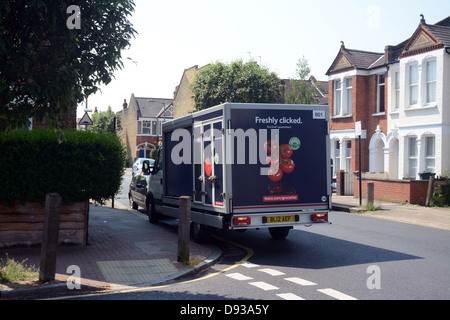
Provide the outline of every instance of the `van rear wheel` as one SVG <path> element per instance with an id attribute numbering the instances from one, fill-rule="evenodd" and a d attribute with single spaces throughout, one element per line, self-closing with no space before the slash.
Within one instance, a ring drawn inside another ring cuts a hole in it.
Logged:
<path id="1" fill-rule="evenodd" d="M 269 232 L 272 237 L 277 240 L 284 239 L 288 236 L 290 229 L 292 229 L 292 227 L 279 227 L 275 228 L 269 228 Z"/>

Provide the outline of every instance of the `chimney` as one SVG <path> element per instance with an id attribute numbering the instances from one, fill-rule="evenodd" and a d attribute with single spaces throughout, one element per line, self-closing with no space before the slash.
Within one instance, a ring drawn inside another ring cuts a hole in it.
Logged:
<path id="1" fill-rule="evenodd" d="M 126 99 L 124 99 L 123 108 L 124 110 L 127 109 L 128 105 L 126 101 Z"/>

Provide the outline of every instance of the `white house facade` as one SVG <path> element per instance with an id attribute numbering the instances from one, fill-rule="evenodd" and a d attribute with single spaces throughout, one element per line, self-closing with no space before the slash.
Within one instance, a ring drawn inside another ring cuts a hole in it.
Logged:
<path id="1" fill-rule="evenodd" d="M 450 17 L 434 25 L 427 25 L 423 19 L 413 36 L 407 41 L 398 46 L 404 48 L 389 66 L 387 86 L 388 84 L 388 131 L 379 137 L 384 142 L 384 167 L 390 179 L 414 178 L 419 179 L 421 173 L 427 172 L 448 175 L 450 167 Z M 386 47 L 387 54 L 390 49 L 398 50 L 398 47 Z"/>

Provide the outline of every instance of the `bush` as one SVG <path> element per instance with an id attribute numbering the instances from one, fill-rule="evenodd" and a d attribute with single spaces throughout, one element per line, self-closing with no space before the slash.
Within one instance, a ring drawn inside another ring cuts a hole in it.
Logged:
<path id="1" fill-rule="evenodd" d="M 16 131 L 9 133 L 0 133 L 0 201 L 10 205 L 18 201 L 24 203 L 28 201 L 45 203 L 45 194 L 55 192 L 62 196 L 64 203 L 69 204 L 79 201 L 93 200 L 102 203 L 119 192 L 125 166 L 126 154 L 119 140 L 115 135 L 108 133 L 99 133 L 80 131 L 58 131 L 49 129 L 34 131 Z"/>
<path id="2" fill-rule="evenodd" d="M 31 279 L 35 279 L 39 276 L 37 268 L 33 266 L 29 267 L 25 265 L 26 260 L 17 263 L 14 259 L 10 259 L 7 255 L 5 263 L 2 258 L 0 261 L 0 284 L 4 283 L 8 283 L 27 280 Z"/>

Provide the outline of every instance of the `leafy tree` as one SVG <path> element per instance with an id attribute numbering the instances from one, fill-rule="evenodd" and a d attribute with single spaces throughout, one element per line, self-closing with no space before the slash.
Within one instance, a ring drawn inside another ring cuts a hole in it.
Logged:
<path id="1" fill-rule="evenodd" d="M 266 68 L 260 66 L 253 62 L 248 62 L 244 63 L 241 59 L 226 65 L 220 61 L 200 69 L 197 73 L 191 88 L 193 92 L 193 97 L 195 105 L 194 111 L 202 110 L 226 102 L 259 103 L 274 103 L 278 101 L 280 97 L 280 81 L 275 73 L 271 72 Z"/>
<path id="2" fill-rule="evenodd" d="M 63 114 L 91 94 L 96 92 L 101 84 L 108 84 L 112 79 L 114 71 L 123 68 L 121 52 L 130 45 L 130 40 L 136 33 L 128 19 L 135 7 L 133 0 L 118 0 L 114 1 L 104 0 L 1 0 L 0 5 L 0 130 L 8 130 L 27 124 L 29 118 L 33 117 L 40 121 L 44 119 L 51 125 Z"/>
<path id="3" fill-rule="evenodd" d="M 298 60 L 297 65 L 296 75 L 297 79 L 291 79 L 290 81 L 293 89 L 286 87 L 285 92 L 285 102 L 288 104 L 314 104 L 318 103 L 317 93 L 314 88 L 314 85 L 308 81 L 310 76 L 311 69 L 310 69 L 308 60 L 303 57 Z"/>
<path id="4" fill-rule="evenodd" d="M 121 129 L 120 117 L 117 117 L 115 113 L 111 110 L 113 109 L 109 105 L 107 111 L 95 112 L 92 116 L 92 120 L 93 124 L 90 128 L 90 130 L 96 132 L 100 133 L 105 132 L 115 133 Z M 116 118 L 116 132 L 114 129 L 114 124 L 115 116 Z"/>

